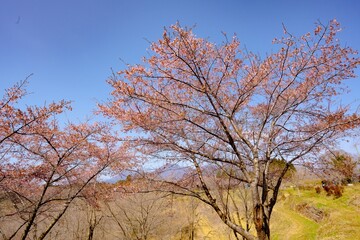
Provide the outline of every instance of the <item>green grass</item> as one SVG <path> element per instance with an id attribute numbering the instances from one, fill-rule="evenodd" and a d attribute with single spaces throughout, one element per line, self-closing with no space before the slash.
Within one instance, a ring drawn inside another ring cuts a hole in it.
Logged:
<path id="1" fill-rule="evenodd" d="M 360 184 L 346 187 L 342 197 L 336 199 L 332 196 L 327 196 L 323 190 L 320 194 L 316 193 L 314 187 L 310 187 L 300 190 L 296 188 L 289 188 L 282 190 L 272 216 L 271 223 L 271 239 L 280 240 L 318 240 L 327 239 L 325 240 L 338 239 L 347 240 L 360 239 Z M 198 209 L 200 221 L 197 227 L 197 239 L 234 239 L 230 231 L 213 212 L 212 209 L 205 207 L 200 204 Z M 317 213 L 321 213 L 322 219 L 317 219 L 313 212 L 303 212 L 299 210 L 299 206 L 305 206 Z"/>
<path id="2" fill-rule="evenodd" d="M 359 239 L 360 233 L 360 202 L 360 185 L 345 187 L 345 191 L 342 197 L 335 199 L 331 196 L 327 196 L 324 192 L 317 194 L 314 189 L 305 190 L 289 189 L 283 190 L 282 195 L 278 203 L 275 207 L 273 216 L 271 222 L 272 238 L 280 240 L 285 239 Z M 305 204 L 319 210 L 325 212 L 325 218 L 318 222 L 314 221 L 311 216 L 306 216 L 295 209 L 297 205 Z"/>
<path id="3" fill-rule="evenodd" d="M 271 224 L 272 238 L 280 240 L 281 239 L 316 239 L 317 232 L 320 226 L 319 224 L 296 211 L 295 208 L 296 204 L 300 204 L 302 202 L 297 199 L 286 199 L 286 200 L 279 202 L 274 211 L 273 216 L 271 220 Z M 287 198 L 292 198 L 294 195 L 291 195 Z"/>

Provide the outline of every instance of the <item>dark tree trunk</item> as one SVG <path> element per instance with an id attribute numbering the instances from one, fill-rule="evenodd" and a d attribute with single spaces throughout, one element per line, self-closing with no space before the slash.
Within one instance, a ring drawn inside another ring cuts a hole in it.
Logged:
<path id="1" fill-rule="evenodd" d="M 264 211 L 264 207 L 262 205 L 258 204 L 254 206 L 254 222 L 257 234 L 258 239 L 261 240 L 270 240 L 270 227 L 269 220 L 266 215 Z"/>

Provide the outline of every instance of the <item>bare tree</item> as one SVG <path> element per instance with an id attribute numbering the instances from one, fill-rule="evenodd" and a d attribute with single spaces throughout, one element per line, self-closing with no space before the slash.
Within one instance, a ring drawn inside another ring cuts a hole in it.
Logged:
<path id="1" fill-rule="evenodd" d="M 172 215 L 170 204 L 171 204 L 170 199 L 163 194 L 149 193 L 128 193 L 116 200 L 107 202 L 105 212 L 108 212 L 110 219 L 116 223 L 120 233 L 117 237 L 121 239 L 138 240 L 144 240 L 151 239 L 155 237 L 158 239 L 166 239 L 165 236 L 171 235 L 171 226 L 169 226 L 168 222 Z"/>
<path id="2" fill-rule="evenodd" d="M 343 151 L 328 151 L 319 157 L 318 163 L 313 166 L 317 171 L 321 174 L 322 178 L 331 181 L 335 181 L 339 183 L 343 183 L 344 184 L 353 182 L 355 178 L 356 162 L 350 154 Z"/>

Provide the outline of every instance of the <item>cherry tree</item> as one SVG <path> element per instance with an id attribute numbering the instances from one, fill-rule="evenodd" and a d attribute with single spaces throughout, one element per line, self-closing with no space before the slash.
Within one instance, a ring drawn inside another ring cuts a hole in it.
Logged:
<path id="1" fill-rule="evenodd" d="M 23 110 L 17 106 L 17 101 L 26 95 L 25 82 L 21 82 L 6 91 L 1 104 L 1 138 L 0 146 L 1 160 L 0 165 L 1 175 L 0 190 L 11 200 L 13 207 L 8 209 L 0 217 L 0 222 L 12 224 L 7 230 L 0 229 L 4 239 L 43 239 L 47 236 L 69 208 L 72 203 L 79 199 L 84 199 L 95 205 L 93 197 L 96 190 L 92 186 L 97 180 L 100 174 L 116 166 L 118 172 L 127 164 L 125 145 L 119 144 L 118 139 L 111 136 L 112 131 L 108 125 L 104 124 L 87 122 L 78 124 L 58 122 L 57 116 L 66 109 L 70 109 L 69 102 L 62 101 L 42 107 L 27 107 Z"/>
<path id="2" fill-rule="evenodd" d="M 49 118 L 54 115 L 60 114 L 65 110 L 71 110 L 70 102 L 66 101 L 61 101 L 58 103 L 53 103 L 48 106 L 40 107 L 35 107 L 27 106 L 25 110 L 17 107 L 18 101 L 27 95 L 26 86 L 28 83 L 28 78 L 32 75 L 30 75 L 23 81 L 21 81 L 8 89 L 5 89 L 4 95 L 0 101 L 0 135 L 1 163 L 5 162 L 6 144 L 6 140 L 14 135 L 19 133 L 25 129 L 30 127 L 38 122 L 41 122 Z"/>
<path id="3" fill-rule="evenodd" d="M 276 51 L 263 57 L 241 49 L 239 40 L 235 37 L 229 39 L 225 36 L 224 42 L 217 44 L 195 36 L 191 28 L 183 28 L 178 24 L 164 30 L 162 39 L 151 44 L 151 52 L 149 57 L 145 57 L 143 64 L 131 65 L 111 77 L 108 82 L 112 87 L 112 99 L 100 106 L 102 113 L 120 123 L 124 130 L 132 133 L 134 147 L 142 154 L 150 159 L 162 159 L 166 162 L 174 162 L 193 167 L 189 175 L 196 176 L 196 187 L 188 187 L 184 184 L 191 181 L 173 181 L 172 185 L 177 187 L 177 193 L 193 196 L 210 205 L 226 225 L 233 230 L 235 235 L 248 239 L 270 239 L 270 218 L 275 205 L 283 178 L 294 162 L 310 158 L 321 151 L 324 146 L 335 144 L 337 140 L 350 134 L 360 123 L 357 113 L 351 112 L 349 106 L 343 106 L 336 101 L 340 95 L 345 93 L 344 80 L 355 77 L 354 70 L 359 63 L 357 52 L 340 44 L 337 38 L 340 27 L 336 19 L 327 24 L 317 23 L 314 31 L 299 37 L 293 36 L 284 28 L 284 37 L 274 40 Z M 213 168 L 219 169 L 230 178 L 231 189 L 236 189 L 236 184 L 244 183 L 249 187 L 251 194 L 252 221 L 255 228 L 254 232 L 248 230 L 241 221 L 235 221 L 227 204 L 222 204 L 214 189 L 216 185 L 208 183 Z M 286 163 L 279 174 L 273 175 L 269 170 L 273 159 L 283 159 Z"/>

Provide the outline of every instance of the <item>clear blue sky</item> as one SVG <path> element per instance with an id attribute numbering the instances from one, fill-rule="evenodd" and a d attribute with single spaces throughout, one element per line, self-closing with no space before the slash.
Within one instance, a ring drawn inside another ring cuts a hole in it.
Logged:
<path id="1" fill-rule="evenodd" d="M 163 27 L 171 25 L 178 21 L 183 25 L 196 25 L 195 32 L 197 36 L 208 38 L 212 41 L 218 42 L 222 40 L 221 30 L 230 34 L 236 33 L 240 40 L 248 49 L 257 53 L 264 54 L 272 49 L 271 41 L 275 37 L 281 37 L 283 22 L 293 34 L 302 34 L 312 30 L 317 19 L 325 23 L 334 17 L 341 23 L 344 30 L 340 36 L 340 41 L 360 51 L 360 0 L 285 0 L 281 1 L 271 0 L 243 0 L 183 0 L 179 1 L 163 0 L 57 0 L 0 0 L 0 91 L 16 82 L 23 79 L 31 73 L 35 73 L 30 80 L 29 91 L 34 93 L 26 99 L 26 104 L 41 104 L 62 99 L 73 100 L 74 111 L 68 114 L 69 120 L 83 120 L 95 107 L 97 101 L 102 101 L 109 97 L 110 90 L 105 81 L 111 74 L 111 67 L 116 71 L 124 67 L 120 59 L 130 63 L 140 63 L 149 45 L 145 39 L 155 41 L 162 36 Z M 349 101 L 355 99 L 360 89 L 359 78 L 348 82 L 353 92 L 345 100 Z"/>

